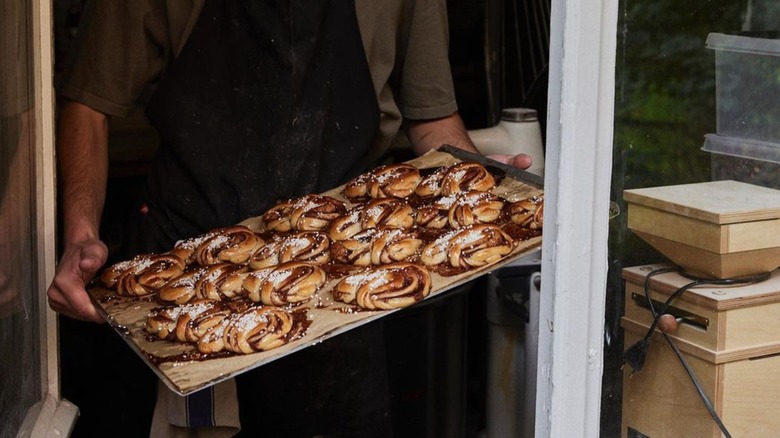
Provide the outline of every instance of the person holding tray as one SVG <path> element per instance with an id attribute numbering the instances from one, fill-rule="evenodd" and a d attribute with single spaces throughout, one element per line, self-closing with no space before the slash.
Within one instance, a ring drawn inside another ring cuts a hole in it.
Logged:
<path id="1" fill-rule="evenodd" d="M 103 323 L 84 288 L 109 257 L 107 247 L 100 239 L 99 226 L 106 190 L 108 162 L 108 126 L 111 117 L 125 117 L 134 106 L 143 105 L 162 142 L 126 233 L 122 257 L 169 250 L 176 241 L 260 215 L 279 200 L 330 189 L 367 169 L 404 132 L 418 155 L 446 143 L 476 153 L 458 114 L 449 68 L 445 1 L 437 0 L 410 2 L 397 0 L 247 1 L 93 1 L 89 2 L 68 72 L 58 89 L 62 99 L 58 128 L 58 153 L 63 247 L 56 275 L 47 292 L 52 309 L 73 320 Z M 373 323 L 239 376 L 238 393 L 242 434 L 249 436 L 390 436 L 381 324 Z M 109 431 L 114 436 L 189 434 L 185 428 L 217 427 L 210 436 L 227 436 L 235 433 L 235 411 L 226 423 L 221 420 L 235 395 L 212 388 L 178 400 L 187 415 L 164 414 L 159 402 L 153 426 L 156 377 L 107 327 L 84 326 L 63 318 L 63 395 L 82 409 L 75 435 L 88 436 Z M 530 166 L 530 157 L 522 155 L 493 157 L 522 169 Z"/>

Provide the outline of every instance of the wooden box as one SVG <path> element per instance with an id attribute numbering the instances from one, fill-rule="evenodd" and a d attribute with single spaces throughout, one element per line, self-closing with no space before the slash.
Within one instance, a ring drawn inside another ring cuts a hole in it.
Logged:
<path id="1" fill-rule="evenodd" d="M 767 281 L 753 284 L 734 286 L 701 286 L 686 291 L 675 300 L 667 312 L 682 320 L 675 332 L 669 335 L 685 357 L 730 433 L 735 437 L 780 437 L 780 307 L 780 272 L 775 271 Z M 628 365 L 624 367 L 622 436 L 626 438 L 693 437 L 719 437 L 723 436 L 708 412 L 679 360 L 660 333 L 656 331 L 652 336 L 643 370 L 636 372 Z M 652 322 L 644 291 L 644 285 L 647 274 L 666 265 L 649 265 L 624 269 L 623 276 L 625 282 L 625 316 L 621 319 L 625 333 L 625 347 L 628 348 L 644 336 Z M 674 291 L 692 281 L 678 273 L 671 272 L 651 277 L 649 285 L 650 296 L 657 310 Z"/>
<path id="2" fill-rule="evenodd" d="M 770 271 L 780 266 L 780 191 L 734 181 L 717 181 L 713 182 L 628 190 L 624 191 L 624 198 L 628 205 L 628 227 L 676 264 L 697 275 L 718 278 L 738 277 Z"/>

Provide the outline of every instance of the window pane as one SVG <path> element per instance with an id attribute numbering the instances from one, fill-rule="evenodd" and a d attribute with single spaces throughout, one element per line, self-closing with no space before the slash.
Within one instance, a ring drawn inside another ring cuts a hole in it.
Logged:
<path id="1" fill-rule="evenodd" d="M 623 374 L 622 369 L 623 335 L 620 324 L 624 309 L 624 285 L 620 274 L 623 268 L 669 260 L 627 229 L 626 205 L 623 201 L 623 191 L 627 189 L 673 185 L 728 179 L 780 188 L 780 174 L 776 163 L 735 158 L 703 151 L 705 135 L 719 132 L 719 125 L 730 120 L 717 120 L 720 102 L 716 102 L 716 53 L 705 44 L 710 33 L 780 30 L 780 3 L 775 0 L 654 0 L 634 1 L 620 0 L 617 43 L 615 126 L 612 191 L 612 200 L 618 203 L 621 213 L 612 220 L 610 236 L 610 266 L 607 297 L 606 346 L 602 411 L 602 437 L 619 437 L 620 432 Z M 770 102 L 777 114 L 777 99 Z M 685 386 L 679 391 L 695 391 Z"/>
<path id="2" fill-rule="evenodd" d="M 29 410 L 42 399 L 41 383 L 40 339 L 37 294 L 40 289 L 36 283 L 36 265 L 34 256 L 35 238 L 35 185 L 34 125 L 31 113 L 33 79 L 30 28 L 31 10 L 29 1 L 11 0 L 0 0 L 0 112 L 0 352 L 2 356 L 0 368 L 0 437 L 15 437 Z"/>

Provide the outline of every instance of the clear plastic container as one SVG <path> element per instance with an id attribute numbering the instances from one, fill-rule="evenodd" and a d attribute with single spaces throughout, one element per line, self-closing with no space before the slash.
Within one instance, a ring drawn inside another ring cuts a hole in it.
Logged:
<path id="1" fill-rule="evenodd" d="M 717 131 L 720 136 L 747 139 L 774 145 L 780 150 L 780 33 L 775 32 L 732 33 L 709 33 L 706 43 L 706 47 L 715 51 L 716 55 Z"/>
<path id="2" fill-rule="evenodd" d="M 776 163 L 780 163 L 780 143 L 775 143 L 751 139 L 749 138 L 732 137 L 715 134 L 706 134 L 705 141 L 702 150 L 713 153 L 735 157 L 747 158 L 751 159 Z"/>

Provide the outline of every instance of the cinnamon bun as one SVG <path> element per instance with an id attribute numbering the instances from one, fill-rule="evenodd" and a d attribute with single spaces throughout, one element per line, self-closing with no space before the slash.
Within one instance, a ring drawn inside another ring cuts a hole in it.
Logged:
<path id="1" fill-rule="evenodd" d="M 110 267 L 101 275 L 101 279 L 121 296 L 134 297 L 144 296 L 154 293 L 166 283 L 182 274 L 185 266 L 183 260 L 173 254 L 148 254 L 138 256 L 127 262 L 121 262 Z"/>
<path id="2" fill-rule="evenodd" d="M 433 172 L 423 177 L 415 190 L 415 194 L 423 198 L 427 198 L 440 195 L 442 179 L 448 170 L 448 167 L 443 166 L 437 169 Z"/>
<path id="3" fill-rule="evenodd" d="M 369 171 L 354 178 L 346 183 L 341 193 L 346 198 L 353 202 L 363 201 L 369 198 L 368 193 L 368 184 L 373 175 Z"/>
<path id="4" fill-rule="evenodd" d="M 284 233 L 290 231 L 292 228 L 290 215 L 294 205 L 294 200 L 288 200 L 279 203 L 265 212 L 262 216 L 263 222 L 266 230 Z"/>
<path id="5" fill-rule="evenodd" d="M 376 265 L 383 265 L 403 261 L 408 259 L 417 254 L 422 245 L 422 241 L 418 236 L 417 231 L 391 228 L 381 228 L 377 234 L 372 238 L 370 252 L 371 260 L 371 264 Z"/>
<path id="6" fill-rule="evenodd" d="M 274 239 L 269 241 L 254 254 L 253 254 L 248 263 L 249 267 L 255 270 L 275 266 L 280 263 L 279 257 L 280 253 L 280 248 L 282 247 L 284 239 L 283 237 L 275 237 Z"/>
<path id="7" fill-rule="evenodd" d="M 260 269 L 254 270 L 247 272 L 243 282 L 241 295 L 255 303 L 261 302 L 261 287 L 267 276 L 274 271 L 274 267 L 267 267 Z"/>
<path id="8" fill-rule="evenodd" d="M 279 262 L 297 261 L 309 263 L 316 265 L 322 265 L 330 261 L 330 238 L 326 233 L 318 231 L 306 231 L 294 233 L 286 236 L 279 247 Z"/>
<path id="9" fill-rule="evenodd" d="M 283 306 L 290 304 L 298 304 L 308 301 L 326 281 L 326 273 L 319 267 L 309 264 L 298 262 L 289 262 L 278 266 L 264 278 L 259 291 L 260 302 L 267 305 Z M 246 296 L 251 299 L 255 297 L 254 293 Z"/>
<path id="10" fill-rule="evenodd" d="M 213 236 L 220 232 L 220 229 L 216 229 L 200 235 L 182 240 L 176 243 L 170 253 L 179 257 L 185 262 L 185 265 L 189 265 L 195 262 L 195 252 L 198 247 Z"/>
<path id="11" fill-rule="evenodd" d="M 380 226 L 388 226 L 398 228 L 409 228 L 413 226 L 415 217 L 415 211 L 406 201 L 395 198 L 378 198 L 366 203 L 361 212 L 361 229 L 374 228 Z"/>
<path id="12" fill-rule="evenodd" d="M 459 228 L 479 223 L 488 223 L 495 222 L 499 217 L 505 203 L 499 197 L 488 192 L 469 190 L 458 194 L 454 202 L 448 211 L 448 223 L 453 228 Z"/>
<path id="13" fill-rule="evenodd" d="M 452 267 L 464 269 L 472 269 L 493 263 L 510 254 L 514 247 L 514 240 L 497 226 L 490 224 L 477 224 L 445 233 L 424 247 L 421 253 L 420 260 L 425 266 L 434 266 L 444 263 L 449 263 Z"/>
<path id="14" fill-rule="evenodd" d="M 332 197 L 319 195 L 307 195 L 296 199 L 292 203 L 292 207 L 290 211 L 290 227 L 292 230 L 305 231 L 315 231 L 327 229 L 332 221 L 346 212 L 346 207 L 344 203 Z"/>
<path id="15" fill-rule="evenodd" d="M 192 302 L 181 305 L 154 309 L 147 317 L 145 328 L 146 332 L 161 339 L 192 343 L 196 342 L 210 329 L 215 326 L 232 313 L 234 309 L 222 302 L 210 300 L 196 300 Z"/>
<path id="16" fill-rule="evenodd" d="M 159 291 L 157 297 L 159 300 L 166 303 L 181 304 L 187 303 L 195 297 L 195 286 L 203 275 L 208 271 L 208 267 L 197 267 L 189 269 L 174 279 L 165 284 Z"/>
<path id="17" fill-rule="evenodd" d="M 245 273 L 248 269 L 246 266 L 227 263 L 221 263 L 209 266 L 196 283 L 194 288 L 196 297 L 205 299 L 218 300 L 232 299 L 240 295 L 242 282 L 244 278 L 241 274 Z"/>
<path id="18" fill-rule="evenodd" d="M 415 220 L 415 224 L 420 227 L 432 229 L 443 229 L 449 225 L 449 214 L 450 208 L 456 203 L 457 195 L 437 197 L 432 201 L 418 207 Z"/>
<path id="19" fill-rule="evenodd" d="M 543 218 L 544 200 L 542 196 L 538 196 L 522 200 L 509 204 L 507 207 L 512 222 L 526 228 L 537 230 L 543 228 Z"/>
<path id="20" fill-rule="evenodd" d="M 331 247 L 331 256 L 333 260 L 339 263 L 357 266 L 367 266 L 371 264 L 371 247 L 372 241 L 375 235 L 381 232 L 376 228 L 369 228 L 358 233 L 347 239 L 335 241 Z"/>
<path id="21" fill-rule="evenodd" d="M 362 209 L 360 206 L 352 209 L 343 215 L 335 219 L 330 225 L 329 232 L 330 237 L 335 241 L 347 239 L 353 236 L 362 230 L 361 221 L 361 215 Z"/>
<path id="22" fill-rule="evenodd" d="M 404 198 L 412 194 L 421 180 L 420 172 L 415 166 L 404 163 L 381 166 L 375 169 L 371 173 L 372 177 L 367 181 L 367 193 L 372 198 L 378 198 L 391 197 Z"/>
<path id="23" fill-rule="evenodd" d="M 450 265 L 457 268 L 470 269 L 492 264 L 510 253 L 514 247 L 514 243 L 511 237 L 495 225 L 487 224 L 478 224 L 463 229 L 453 237 L 448 248 L 448 257 Z"/>
<path id="24" fill-rule="evenodd" d="M 441 184 L 441 194 L 445 196 L 460 192 L 471 190 L 485 191 L 489 191 L 496 186 L 496 182 L 493 176 L 485 167 L 478 163 L 472 162 L 462 162 L 451 166 L 443 177 Z"/>
<path id="25" fill-rule="evenodd" d="M 264 243 L 262 239 L 246 226 L 234 226 L 217 230 L 214 235 L 199 245 L 195 251 L 195 257 L 197 262 L 203 266 L 226 262 L 236 264 L 241 264 L 246 263 L 249 259 Z"/>
<path id="26" fill-rule="evenodd" d="M 236 353 L 247 354 L 274 349 L 286 344 L 292 338 L 298 334 L 301 328 L 290 311 L 281 308 L 260 306 L 254 306 L 242 312 L 231 315 L 220 324 L 210 329 L 198 342 L 198 350 L 204 353 L 211 353 L 225 350 Z"/>
<path id="27" fill-rule="evenodd" d="M 348 276 L 341 280 L 333 290 L 335 300 L 350 304 L 356 304 L 361 307 L 370 310 L 390 310 L 409 306 L 424 299 L 431 291 L 431 280 L 429 272 L 424 268 L 415 264 L 407 263 L 397 263 L 374 268 L 366 272 Z"/>

